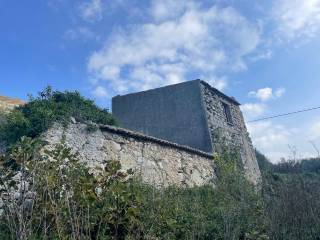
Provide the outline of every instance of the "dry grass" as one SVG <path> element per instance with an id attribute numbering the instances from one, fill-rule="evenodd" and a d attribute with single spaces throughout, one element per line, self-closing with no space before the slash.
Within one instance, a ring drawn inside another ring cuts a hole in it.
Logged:
<path id="1" fill-rule="evenodd" d="M 17 106 L 25 104 L 25 102 L 19 99 L 15 99 L 3 96 L 0 96 L 0 110 L 7 110 L 12 109 Z"/>

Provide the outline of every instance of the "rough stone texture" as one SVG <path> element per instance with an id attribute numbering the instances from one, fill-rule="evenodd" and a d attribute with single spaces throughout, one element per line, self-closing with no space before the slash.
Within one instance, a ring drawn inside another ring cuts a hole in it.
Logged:
<path id="1" fill-rule="evenodd" d="M 247 178 L 255 184 L 259 183 L 261 177 L 254 150 L 246 128 L 238 102 L 234 99 L 224 94 L 203 81 L 199 80 L 186 82 L 141 92 L 120 96 L 113 97 L 112 107 L 113 113 L 123 127 L 152 136 L 180 144 L 189 146 L 212 154 L 216 151 L 223 138 L 227 144 L 234 146 L 239 150 Z M 232 120 L 232 124 L 228 123 L 223 106 L 223 102 L 229 106 Z"/>
<path id="2" fill-rule="evenodd" d="M 108 160 L 119 160 L 124 170 L 131 169 L 146 182 L 158 186 L 166 186 L 170 185 L 185 186 L 198 186 L 208 184 L 214 184 L 215 175 L 212 155 L 198 150 L 176 144 L 123 129 L 109 126 L 100 126 L 98 130 L 94 132 L 88 132 L 87 125 L 80 123 L 71 124 L 66 128 L 56 125 L 46 133 L 45 138 L 50 144 L 46 147 L 50 148 L 55 144 L 60 142 L 63 136 L 65 136 L 65 142 L 73 151 L 79 155 L 79 159 L 88 163 L 89 167 L 103 166 Z"/>
<path id="3" fill-rule="evenodd" d="M 250 181 L 256 184 L 259 183 L 261 176 L 259 168 L 252 143 L 247 131 L 241 110 L 238 104 L 234 99 L 227 97 L 206 83 L 201 81 L 201 86 L 209 130 L 211 135 L 211 139 L 214 151 L 218 148 L 222 141 L 240 150 L 241 159 L 243 164 L 246 176 Z M 226 115 L 224 110 L 223 103 L 228 105 L 231 113 L 232 123 L 228 123 Z"/>

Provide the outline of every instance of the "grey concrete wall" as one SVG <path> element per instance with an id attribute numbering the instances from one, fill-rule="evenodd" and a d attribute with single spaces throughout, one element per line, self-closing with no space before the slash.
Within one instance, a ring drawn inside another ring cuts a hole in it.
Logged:
<path id="1" fill-rule="evenodd" d="M 178 84 L 141 92 L 121 96 L 117 96 L 112 99 L 112 113 L 119 120 L 121 127 L 173 142 L 199 149 L 206 152 L 212 152 L 212 146 L 205 113 L 203 106 L 199 80 L 195 80 Z"/>

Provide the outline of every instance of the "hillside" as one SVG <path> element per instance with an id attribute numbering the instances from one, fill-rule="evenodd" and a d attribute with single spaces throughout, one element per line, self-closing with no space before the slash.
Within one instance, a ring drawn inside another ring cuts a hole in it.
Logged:
<path id="1" fill-rule="evenodd" d="M 0 96 L 0 110 L 5 110 L 12 109 L 17 106 L 22 105 L 25 103 L 25 102 L 19 99 L 10 98 L 5 96 Z"/>

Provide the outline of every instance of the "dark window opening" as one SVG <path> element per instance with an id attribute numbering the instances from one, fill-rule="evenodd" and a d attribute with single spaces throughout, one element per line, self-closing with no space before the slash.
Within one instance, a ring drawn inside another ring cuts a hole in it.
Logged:
<path id="1" fill-rule="evenodd" d="M 227 123 L 232 124 L 233 124 L 231 112 L 230 107 L 229 105 L 223 102 L 222 103 L 223 107 L 227 122 Z"/>

